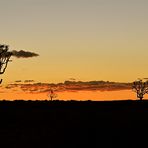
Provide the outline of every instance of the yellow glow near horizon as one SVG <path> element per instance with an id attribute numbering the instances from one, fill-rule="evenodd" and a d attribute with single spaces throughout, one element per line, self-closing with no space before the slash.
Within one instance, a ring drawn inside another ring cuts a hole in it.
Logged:
<path id="1" fill-rule="evenodd" d="M 66 100 L 64 101 L 71 100 L 84 101 L 88 100 L 95 101 L 110 101 L 115 100 L 113 101 L 122 100 L 139 100 L 136 98 L 136 94 L 130 90 L 123 90 L 119 91 L 68 91 L 58 92 L 57 95 L 58 95 L 56 99 L 55 97 L 55 100 Z M 0 96 L 0 100 L 50 100 L 50 98 L 48 96 L 48 92 L 44 93 L 30 93 L 24 92 L 17 90 L 8 90 L 0 89 L 1 94 Z M 146 99 L 148 98 L 148 94 L 147 93 L 144 97 L 144 99 Z"/>

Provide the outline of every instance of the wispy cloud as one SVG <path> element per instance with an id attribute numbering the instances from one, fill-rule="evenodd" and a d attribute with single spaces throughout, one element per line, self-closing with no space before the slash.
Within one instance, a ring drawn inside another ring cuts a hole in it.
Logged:
<path id="1" fill-rule="evenodd" d="M 19 51 L 13 50 L 12 53 L 13 56 L 19 58 L 25 58 L 36 57 L 40 55 L 38 54 L 33 52 L 21 50 Z"/>
<path id="2" fill-rule="evenodd" d="M 57 92 L 66 91 L 86 91 L 84 90 L 91 91 L 106 91 L 127 90 L 131 89 L 131 83 L 124 83 L 114 82 L 96 81 L 83 82 L 81 81 L 76 82 L 72 81 L 66 81 L 63 83 L 58 84 L 44 83 L 34 83 L 34 81 L 32 80 L 26 81 L 25 79 L 24 83 L 20 84 L 18 83 L 10 84 L 6 87 L 9 88 L 14 88 L 18 87 L 25 92 L 31 92 L 35 93 L 42 92 L 49 92 L 50 88 L 55 88 Z M 30 83 L 25 83 L 25 82 L 29 82 Z M 21 82 L 23 82 L 22 80 Z"/>

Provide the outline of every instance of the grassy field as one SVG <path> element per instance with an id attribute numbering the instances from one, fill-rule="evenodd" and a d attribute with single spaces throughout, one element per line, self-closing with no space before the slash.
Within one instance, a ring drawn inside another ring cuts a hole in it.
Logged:
<path id="1" fill-rule="evenodd" d="M 88 147 L 92 148 L 96 147 L 98 148 L 109 147 L 121 147 L 125 148 L 140 147 L 148 147 L 148 101 L 103 101 L 51 101 L 1 101 L 0 104 L 0 144 L 2 147 L 19 148 L 27 148 L 38 147 L 43 148 L 68 147 L 70 148 L 75 147 L 79 147 L 83 148 Z"/>

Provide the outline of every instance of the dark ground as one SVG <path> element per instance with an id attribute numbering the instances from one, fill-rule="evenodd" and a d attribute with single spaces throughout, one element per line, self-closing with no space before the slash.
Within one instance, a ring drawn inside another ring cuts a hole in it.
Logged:
<path id="1" fill-rule="evenodd" d="M 0 148 L 7 148 L 5 147 L 14 148 L 34 148 L 38 147 L 43 148 L 75 148 L 79 147 L 102 148 L 106 147 L 109 148 L 113 147 L 132 148 L 137 147 L 141 148 L 143 147 L 148 148 L 148 101 L 119 101 L 105 102 L 83 101 L 55 101 L 51 102 L 45 101 L 0 101 Z"/>

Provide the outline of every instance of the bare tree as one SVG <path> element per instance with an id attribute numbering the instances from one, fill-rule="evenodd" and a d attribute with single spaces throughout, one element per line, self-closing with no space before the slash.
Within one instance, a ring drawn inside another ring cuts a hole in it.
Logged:
<path id="1" fill-rule="evenodd" d="M 49 97 L 52 102 L 53 98 L 55 98 L 57 97 L 57 94 L 53 91 L 55 90 L 51 88 L 48 96 L 49 96 Z"/>
<path id="2" fill-rule="evenodd" d="M 4 74 L 5 71 L 7 67 L 9 60 L 10 62 L 10 57 L 12 56 L 12 52 L 7 51 L 9 50 L 9 49 L 8 45 L 1 45 L 0 43 L 0 74 Z M 0 85 L 2 82 L 2 78 L 0 81 Z"/>
<path id="3" fill-rule="evenodd" d="M 145 94 L 148 93 L 148 80 L 146 81 L 142 81 L 142 79 L 140 79 L 138 80 L 133 82 L 133 86 L 132 87 L 133 91 L 137 93 L 137 99 L 138 97 L 141 101 L 142 100 Z"/>

